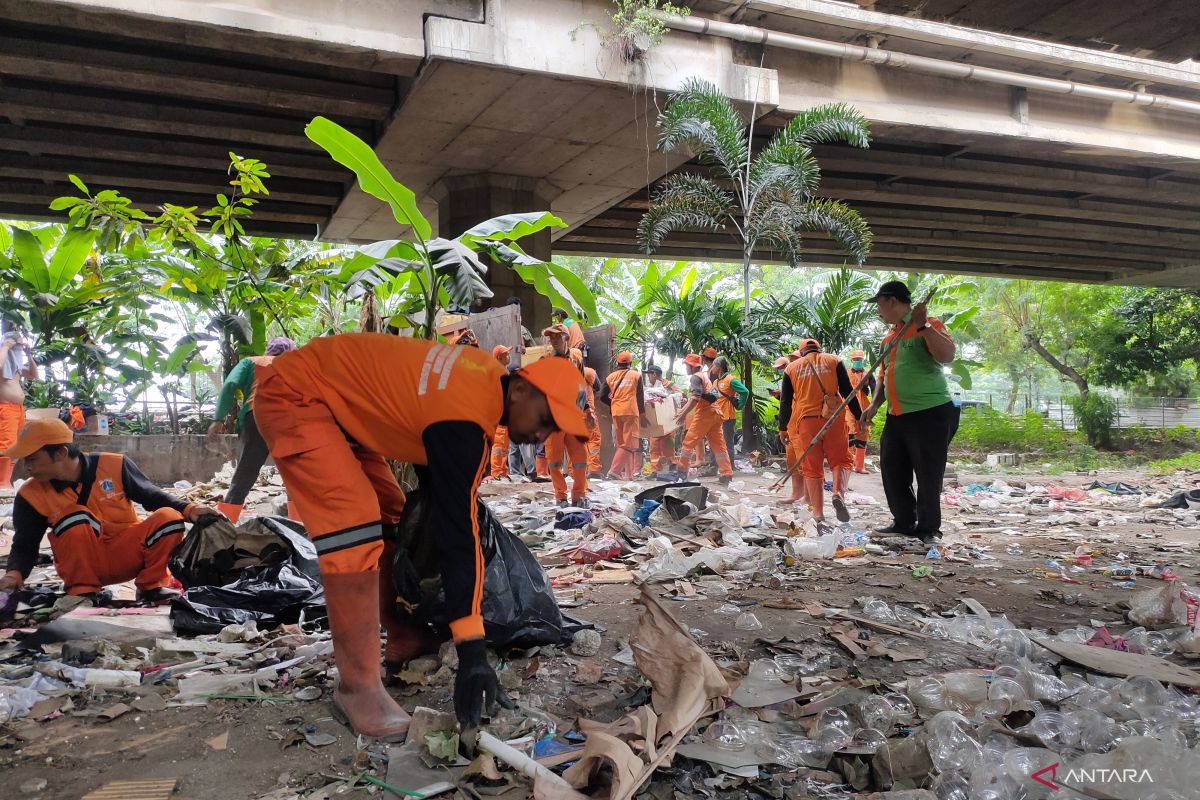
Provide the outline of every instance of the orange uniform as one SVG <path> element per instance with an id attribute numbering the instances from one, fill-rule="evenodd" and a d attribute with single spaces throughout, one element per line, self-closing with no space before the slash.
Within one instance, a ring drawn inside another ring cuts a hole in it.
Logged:
<path id="1" fill-rule="evenodd" d="M 394 524 L 402 512 L 405 498 L 384 457 L 414 464 L 431 499 L 431 528 L 438 531 L 452 632 L 457 642 L 484 636 L 481 608 L 484 566 L 476 509 L 476 491 L 487 466 L 490 441 L 502 418 L 505 368 L 481 350 L 376 334 L 347 334 L 314 340 L 299 350 L 279 356 L 272 365 L 258 368 L 254 414 L 317 550 L 324 574 L 373 572 L 379 568 L 383 523 Z"/>
<path id="2" fill-rule="evenodd" d="M 851 449 L 854 471 L 862 474 L 866 474 L 865 465 L 865 457 L 867 446 L 867 442 L 870 436 L 870 427 L 861 425 L 848 406 L 845 412 L 846 427 L 848 434 L 848 445 Z M 869 381 L 856 395 L 861 409 L 865 409 L 870 404 L 873 381 Z M 849 369 L 850 381 L 856 388 L 866 375 L 866 371 L 861 369 Z"/>
<path id="3" fill-rule="evenodd" d="M 809 353 L 788 366 L 785 374 L 792 387 L 792 404 L 788 430 L 793 462 L 807 447 L 828 418 L 825 408 L 825 397 L 838 395 L 837 368 L 841 360 L 835 355 L 824 353 Z M 827 459 L 832 470 L 850 467 L 851 463 L 847 442 L 844 418 L 838 417 L 817 446 L 810 451 L 802 468 L 806 480 L 823 479 L 824 470 L 823 463 Z"/>
<path id="4" fill-rule="evenodd" d="M 588 489 L 588 454 L 586 444 L 560 431 L 551 434 L 545 443 L 545 450 L 556 501 L 563 501 L 567 499 L 567 485 L 563 467 L 564 458 L 569 459 L 569 469 L 572 477 L 571 498 L 572 502 L 578 502 L 586 496 Z M 542 358 L 568 358 L 579 370 L 582 376 L 585 370 L 582 353 L 578 349 L 570 348 L 565 356 L 549 352 Z"/>
<path id="5" fill-rule="evenodd" d="M 602 437 L 595 402 L 595 388 L 598 382 L 598 375 L 592 367 L 584 367 L 584 377 L 587 394 L 587 404 L 586 411 L 589 429 L 589 438 L 587 443 L 588 467 L 589 475 L 598 475 L 602 468 L 601 459 Z"/>
<path id="6" fill-rule="evenodd" d="M 103 454 L 83 456 L 84 474 L 82 483 L 68 486 L 44 480 L 30 480 L 21 485 L 14 508 L 14 522 L 17 529 L 13 555 L 28 550 L 27 544 L 33 542 L 33 556 L 48 527 L 55 566 L 70 595 L 93 594 L 107 585 L 132 580 L 141 592 L 166 587 L 172 580 L 166 562 L 184 534 L 186 504 L 150 486 L 141 473 L 120 454 Z M 34 559 L 18 557 L 16 570 L 24 580 Z M 156 509 L 144 520 L 139 520 L 132 500 Z M 125 486 L 128 474 L 137 486 Z"/>
<path id="7" fill-rule="evenodd" d="M 509 476 L 508 458 L 510 443 L 506 426 L 500 425 L 495 428 L 491 449 L 490 471 L 492 478 L 497 479 Z"/>
<path id="8" fill-rule="evenodd" d="M 687 427 L 677 464 L 681 472 L 686 474 L 690 468 L 690 457 L 693 452 L 702 452 L 702 444 L 706 440 L 716 459 L 719 474 L 723 477 L 732 477 L 732 466 L 722 428 L 723 418 L 715 401 L 705 399 L 702 395 L 713 393 L 713 387 L 706 370 L 702 369 L 690 376 L 690 392 L 696 402 L 687 421 Z"/>
<path id="9" fill-rule="evenodd" d="M 737 397 L 732 387 L 734 376 L 731 374 L 727 374 L 713 382 L 713 386 L 719 397 L 715 404 L 720 413 L 723 421 L 736 419 L 737 411 L 732 398 Z"/>
<path id="10" fill-rule="evenodd" d="M 641 372 L 618 363 L 618 369 L 606 376 L 607 396 L 612 411 L 614 443 L 617 449 L 610 471 L 611 475 L 619 479 L 634 479 L 641 473 L 640 418 L 643 400 L 638 402 L 642 396 Z"/>

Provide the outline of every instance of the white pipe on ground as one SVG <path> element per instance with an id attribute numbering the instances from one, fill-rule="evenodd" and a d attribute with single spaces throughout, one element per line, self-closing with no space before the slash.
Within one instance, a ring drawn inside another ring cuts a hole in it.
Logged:
<path id="1" fill-rule="evenodd" d="M 696 17 L 679 17 L 658 12 L 655 16 L 672 29 L 842 59 L 907 70 L 948 78 L 977 81 L 1023 88 L 1046 93 L 1064 94 L 1115 103 L 1124 103 L 1200 115 L 1200 102 L 1144 92 L 1103 87 L 936 59 L 888 50 L 828 41 L 756 27 Z"/>

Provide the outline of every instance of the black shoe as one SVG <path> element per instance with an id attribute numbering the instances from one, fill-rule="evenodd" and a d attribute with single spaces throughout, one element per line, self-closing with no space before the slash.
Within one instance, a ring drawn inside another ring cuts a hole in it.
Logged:
<path id="1" fill-rule="evenodd" d="M 718 484 L 726 486 L 730 484 L 732 480 L 732 476 L 720 476 L 718 480 Z"/>
<path id="2" fill-rule="evenodd" d="M 557 508 L 566 508 L 571 504 L 565 499 L 561 499 L 556 502 Z"/>
<path id="3" fill-rule="evenodd" d="M 894 522 L 890 525 L 873 529 L 874 533 L 889 535 L 911 535 L 914 529 L 910 526 L 901 526 Z"/>
<path id="4" fill-rule="evenodd" d="M 941 541 L 942 535 L 940 531 L 929 531 L 914 529 L 910 534 L 921 541 L 922 544 L 927 547 L 933 546 Z"/>
<path id="5" fill-rule="evenodd" d="M 846 523 L 850 521 L 851 516 L 842 496 L 834 494 L 832 498 L 832 504 L 837 518 L 839 522 Z"/>
<path id="6" fill-rule="evenodd" d="M 181 596 L 180 592 L 172 588 L 166 587 L 144 590 L 138 590 L 136 597 L 137 603 L 149 603 L 155 605 L 164 605 L 168 603 L 172 600 Z"/>
<path id="7" fill-rule="evenodd" d="M 584 497 L 572 502 L 573 506 L 580 509 L 590 509 L 590 501 L 588 497 Z"/>

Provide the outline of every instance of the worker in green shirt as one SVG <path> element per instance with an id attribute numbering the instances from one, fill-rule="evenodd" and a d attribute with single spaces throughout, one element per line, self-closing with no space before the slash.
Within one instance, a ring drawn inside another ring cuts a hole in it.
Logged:
<path id="1" fill-rule="evenodd" d="M 723 420 L 723 433 L 731 460 L 735 452 L 734 441 L 737 413 L 744 409 L 749 397 L 749 389 L 732 375 L 728 359 L 724 356 L 716 356 L 709 371 L 709 377 L 718 398 L 715 404 L 721 412 Z"/>
<path id="2" fill-rule="evenodd" d="M 886 534 L 900 534 L 918 537 L 926 547 L 941 537 L 941 495 L 949 445 L 959 425 L 960 409 L 952 400 L 944 367 L 955 359 L 956 346 L 942 321 L 929 317 L 924 302 L 914 306 L 910 289 L 900 281 L 885 282 L 870 301 L 876 304 L 880 318 L 892 327 L 880 345 L 886 351 L 890 343 L 897 340 L 881 367 L 882 374 L 875 395 L 859 422 L 867 426 L 884 401 L 889 406 L 880 444 L 880 472 L 887 501 L 894 523 L 877 531 Z"/>
<path id="3" fill-rule="evenodd" d="M 225 419 L 229 416 L 236 401 L 241 402 L 237 420 L 240 444 L 236 468 L 223 502 L 218 504 L 218 510 L 235 523 L 239 520 L 245 500 L 269 454 L 268 447 L 260 433 L 253 415 L 252 404 L 256 366 L 270 364 L 276 356 L 296 349 L 295 343 L 288 337 L 276 337 L 268 343 L 265 355 L 248 357 L 239 362 L 227 377 L 220 391 L 214 416 L 215 420 L 207 430 L 211 440 L 226 433 Z"/>

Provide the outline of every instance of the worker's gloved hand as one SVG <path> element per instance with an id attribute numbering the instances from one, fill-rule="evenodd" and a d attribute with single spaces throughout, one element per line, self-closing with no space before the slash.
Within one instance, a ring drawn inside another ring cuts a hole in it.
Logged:
<path id="1" fill-rule="evenodd" d="M 457 647 L 459 662 L 455 685 L 454 698 L 456 716 L 464 730 L 479 727 L 484 716 L 495 713 L 497 703 L 507 709 L 515 707 L 500 687 L 495 672 L 488 663 L 486 645 L 482 638 L 459 643 Z"/>

